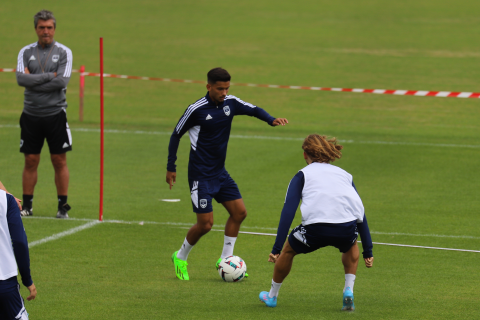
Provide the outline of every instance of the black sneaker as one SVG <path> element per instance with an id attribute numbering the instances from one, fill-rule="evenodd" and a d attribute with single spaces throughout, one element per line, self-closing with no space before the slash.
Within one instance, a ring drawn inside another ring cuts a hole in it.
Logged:
<path id="1" fill-rule="evenodd" d="M 67 213 L 71 208 L 68 204 L 64 204 L 58 211 L 56 217 L 56 218 L 65 219 L 69 218 L 68 213 Z"/>
<path id="2" fill-rule="evenodd" d="M 25 208 L 27 207 L 23 208 L 20 212 L 21 216 L 32 216 L 33 214 L 32 210 L 33 212 L 33 209 L 31 208 Z"/>

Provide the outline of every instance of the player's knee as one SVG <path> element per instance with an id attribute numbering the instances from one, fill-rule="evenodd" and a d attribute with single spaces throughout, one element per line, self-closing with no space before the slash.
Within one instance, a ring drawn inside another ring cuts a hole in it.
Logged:
<path id="1" fill-rule="evenodd" d="M 66 158 L 61 155 L 52 155 L 51 160 L 53 165 L 55 169 L 60 169 L 66 166 Z"/>
<path id="2" fill-rule="evenodd" d="M 242 209 L 244 210 L 239 211 L 232 215 L 232 216 L 235 220 L 236 221 L 241 223 L 247 217 L 247 213 L 246 209 Z"/>
<path id="3" fill-rule="evenodd" d="M 30 155 L 25 155 L 25 169 L 30 170 L 34 170 L 38 167 L 40 159 L 40 156 L 38 155 L 28 154 Z"/>
<path id="4" fill-rule="evenodd" d="M 205 223 L 200 226 L 202 234 L 206 234 L 207 233 L 211 230 L 213 226 L 213 222 L 208 222 L 206 223 Z"/>

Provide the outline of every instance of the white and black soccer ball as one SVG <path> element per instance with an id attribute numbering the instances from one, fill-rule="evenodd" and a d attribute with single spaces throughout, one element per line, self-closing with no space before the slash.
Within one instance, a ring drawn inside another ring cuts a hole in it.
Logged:
<path id="1" fill-rule="evenodd" d="M 245 276 L 246 270 L 247 272 L 247 267 L 244 261 L 240 257 L 236 256 L 230 256 L 223 259 L 219 265 L 218 271 L 221 278 L 226 282 L 237 282 L 243 280 Z"/>

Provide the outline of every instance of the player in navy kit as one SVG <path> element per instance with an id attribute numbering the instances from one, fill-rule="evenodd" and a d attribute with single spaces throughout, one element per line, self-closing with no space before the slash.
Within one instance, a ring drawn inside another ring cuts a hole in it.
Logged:
<path id="1" fill-rule="evenodd" d="M 326 246 L 335 246 L 342 254 L 342 261 L 345 273 L 345 284 L 343 292 L 343 311 L 351 311 L 355 309 L 354 302 L 353 289 L 359 258 L 359 250 L 357 244 L 357 237 L 359 232 L 362 240 L 363 256 L 366 267 L 370 268 L 373 264 L 372 242 L 362 202 L 353 183 L 352 175 L 340 168 L 329 164 L 341 157 L 342 146 L 337 144 L 336 139 L 328 139 L 324 136 L 313 134 L 306 138 L 302 146 L 304 158 L 308 165 L 297 173 L 290 182 L 280 220 L 275 243 L 267 261 L 275 263 L 274 272 L 270 292 L 262 291 L 258 298 L 269 307 L 276 307 L 278 293 L 283 281 L 288 275 L 291 269 L 294 257 L 298 254 L 306 254 Z M 285 243 L 285 240 L 299 204 L 301 199 L 302 224 L 293 229 Z"/>
<path id="2" fill-rule="evenodd" d="M 28 320 L 28 315 L 24 305 L 24 301 L 19 292 L 20 287 L 17 280 L 18 271 L 20 271 L 22 282 L 28 289 L 30 293 L 26 300 L 30 301 L 36 298 L 37 292 L 35 285 L 32 280 L 30 272 L 30 265 L 28 244 L 20 213 L 20 209 L 19 200 L 7 192 L 1 181 L 0 184 L 0 319 L 5 320 Z"/>
<path id="3" fill-rule="evenodd" d="M 180 249 L 173 253 L 172 257 L 177 277 L 182 280 L 189 280 L 187 269 L 187 260 L 188 254 L 201 237 L 210 231 L 213 225 L 213 216 L 212 199 L 223 205 L 230 215 L 225 226 L 224 248 L 221 255 L 216 264 L 217 269 L 220 262 L 223 258 L 232 255 L 234 246 L 242 221 L 246 218 L 247 212 L 242 197 L 236 184 L 225 169 L 225 163 L 227 148 L 233 117 L 239 115 L 253 116 L 268 123 L 272 126 L 284 125 L 288 123 L 287 119 L 272 117 L 264 110 L 252 104 L 245 102 L 234 96 L 228 94 L 231 76 L 224 68 L 214 68 L 208 72 L 207 95 L 188 107 L 176 126 L 170 140 L 166 180 L 171 189 L 176 180 L 176 154 L 180 139 L 188 130 L 191 144 L 188 174 L 193 209 L 197 217 L 197 223 L 191 227 Z"/>

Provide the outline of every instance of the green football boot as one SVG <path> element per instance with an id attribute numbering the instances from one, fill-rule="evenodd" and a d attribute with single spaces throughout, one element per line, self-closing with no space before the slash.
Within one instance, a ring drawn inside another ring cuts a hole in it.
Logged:
<path id="1" fill-rule="evenodd" d="M 187 267 L 188 263 L 185 261 L 178 258 L 177 259 L 177 255 L 178 251 L 177 251 L 173 253 L 172 258 L 172 262 L 174 263 L 176 275 L 180 280 L 189 280 L 189 276 L 188 274 Z"/>
<path id="2" fill-rule="evenodd" d="M 221 258 L 219 258 L 216 263 L 216 268 L 218 272 L 219 266 L 219 265 L 223 259 Z M 249 277 L 248 276 L 248 273 L 245 273 L 245 278 Z"/>

